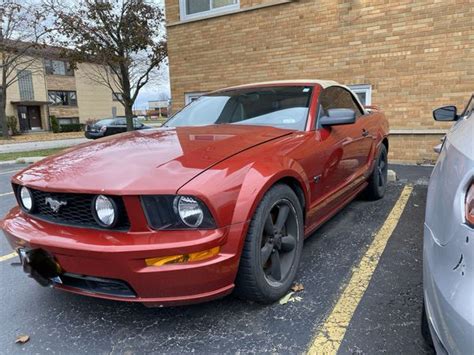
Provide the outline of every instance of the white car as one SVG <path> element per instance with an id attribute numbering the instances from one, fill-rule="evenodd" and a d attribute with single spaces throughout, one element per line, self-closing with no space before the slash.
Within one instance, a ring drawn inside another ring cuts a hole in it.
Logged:
<path id="1" fill-rule="evenodd" d="M 433 113 L 435 120 L 456 122 L 446 136 L 440 149 L 440 155 L 431 176 L 428 191 L 424 229 L 423 267 L 424 291 L 424 305 L 422 321 L 422 332 L 426 340 L 432 343 L 438 354 L 474 354 L 474 94 L 465 110 L 458 116 L 456 106 L 448 106 L 437 109 Z"/>

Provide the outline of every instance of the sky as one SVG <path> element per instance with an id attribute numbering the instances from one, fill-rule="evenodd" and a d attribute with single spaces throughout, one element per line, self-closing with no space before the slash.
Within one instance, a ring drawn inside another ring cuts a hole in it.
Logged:
<path id="1" fill-rule="evenodd" d="M 158 82 L 151 82 L 141 89 L 134 106 L 134 109 L 144 109 L 148 108 L 148 101 L 163 99 L 166 97 L 170 98 L 169 73 L 168 69 L 168 65 L 166 63 L 161 70 L 161 78 L 163 79 Z M 147 0 L 147 2 L 159 4 L 164 10 L 165 7 L 164 0 Z M 45 0 L 19 0 L 19 2 L 24 1 L 30 3 L 36 4 L 40 4 Z M 73 2 L 78 0 L 62 0 L 66 3 L 75 3 Z"/>
<path id="2" fill-rule="evenodd" d="M 162 69 L 162 73 L 161 77 L 164 79 L 159 83 L 149 83 L 141 89 L 134 106 L 134 109 L 148 109 L 148 101 L 161 100 L 165 98 L 171 98 L 170 91 L 168 69 L 168 65 L 165 65 Z"/>
<path id="3" fill-rule="evenodd" d="M 148 106 L 148 101 L 156 100 L 161 98 L 161 96 L 166 95 L 170 98 L 170 91 L 168 69 L 167 65 L 163 69 L 165 72 L 163 76 L 164 78 L 163 82 L 158 84 L 156 83 L 150 83 L 141 90 L 137 99 L 134 106 L 135 109 L 146 109 Z M 164 9 L 164 0 L 149 0 L 149 2 L 154 2 L 158 4 Z"/>

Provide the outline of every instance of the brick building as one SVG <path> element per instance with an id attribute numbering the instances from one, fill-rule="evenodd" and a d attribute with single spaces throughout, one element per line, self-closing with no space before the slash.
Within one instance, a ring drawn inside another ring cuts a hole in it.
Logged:
<path id="1" fill-rule="evenodd" d="M 6 112 L 7 116 L 17 116 L 19 129 L 22 132 L 50 130 L 49 116 L 56 116 L 60 124 L 83 123 L 90 119 L 96 119 L 118 115 L 124 115 L 124 108 L 110 89 L 91 80 L 92 74 L 102 68 L 92 63 L 78 63 L 76 68 L 71 68 L 68 62 L 61 59 L 60 51 L 52 47 L 48 47 L 34 51 L 30 58 L 34 59 L 33 64 L 28 64 L 28 68 L 18 68 L 19 72 L 18 81 L 7 89 L 7 101 Z"/>
<path id="2" fill-rule="evenodd" d="M 332 79 L 353 87 L 363 102 L 380 106 L 386 113 L 391 125 L 391 160 L 421 162 L 436 158 L 431 148 L 437 144 L 450 124 L 434 123 L 431 114 L 432 109 L 445 104 L 454 104 L 462 108 L 474 90 L 474 4 L 472 0 L 278 0 L 166 0 L 166 7 L 171 86 L 174 111 L 201 93 L 222 87 L 258 81 L 307 78 Z"/>

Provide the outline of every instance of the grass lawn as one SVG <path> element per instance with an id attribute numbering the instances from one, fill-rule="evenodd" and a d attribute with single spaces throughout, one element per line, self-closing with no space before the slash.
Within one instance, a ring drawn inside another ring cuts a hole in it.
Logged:
<path id="1" fill-rule="evenodd" d="M 71 132 L 63 133 L 41 132 L 36 133 L 29 133 L 11 137 L 11 139 L 5 140 L 0 138 L 0 144 L 7 144 L 22 143 L 40 141 L 47 141 L 65 139 L 84 138 L 84 132 Z"/>
<path id="2" fill-rule="evenodd" d="M 57 148 L 38 150 L 22 152 L 2 153 L 0 153 L 0 161 L 5 161 L 16 160 L 17 158 L 26 157 L 38 157 L 52 155 L 65 149 L 67 148 L 63 147 L 61 148 Z"/>

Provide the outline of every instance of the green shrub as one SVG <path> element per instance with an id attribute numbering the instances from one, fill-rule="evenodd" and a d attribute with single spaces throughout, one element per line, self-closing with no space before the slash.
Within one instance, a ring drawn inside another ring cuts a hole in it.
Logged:
<path id="1" fill-rule="evenodd" d="M 56 116 L 52 115 L 51 117 L 50 115 L 51 126 L 51 130 L 52 128 L 53 133 L 59 133 L 60 131 L 60 127 L 58 119 L 57 120 Z"/>
<path id="2" fill-rule="evenodd" d="M 79 132 L 84 130 L 84 124 L 76 123 L 78 124 L 66 124 L 60 125 L 60 131 L 63 132 Z"/>
<path id="3" fill-rule="evenodd" d="M 7 116 L 7 124 L 8 128 L 12 135 L 19 135 L 19 132 L 17 127 L 18 123 L 18 121 L 16 117 L 14 116 Z"/>

